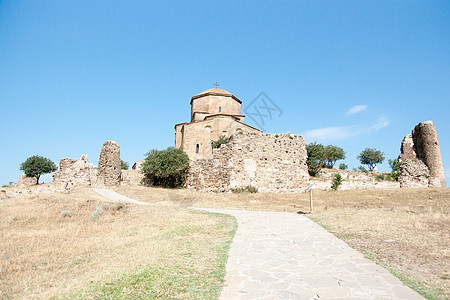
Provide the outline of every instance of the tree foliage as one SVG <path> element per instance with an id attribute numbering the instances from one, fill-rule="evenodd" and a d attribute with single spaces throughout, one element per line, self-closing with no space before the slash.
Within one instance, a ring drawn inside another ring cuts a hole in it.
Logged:
<path id="1" fill-rule="evenodd" d="M 357 157 L 358 161 L 359 159 L 362 165 L 367 165 L 370 171 L 373 171 L 374 167 L 378 164 L 382 163 L 385 159 L 384 154 L 383 152 L 374 148 L 367 148 L 361 152 Z"/>
<path id="2" fill-rule="evenodd" d="M 345 153 L 343 149 L 337 146 L 329 145 L 325 147 L 324 148 L 324 167 L 331 168 L 333 168 L 337 160 L 345 159 Z"/>
<path id="3" fill-rule="evenodd" d="M 221 135 L 217 141 L 213 141 L 212 146 L 214 148 L 218 148 L 223 144 L 225 144 L 229 142 L 230 138 L 223 135 Z"/>
<path id="4" fill-rule="evenodd" d="M 147 157 L 142 167 L 142 171 L 149 180 L 155 185 L 167 187 L 174 187 L 182 185 L 189 167 L 189 157 L 180 149 L 170 147 L 165 150 L 160 151 L 156 150 L 152 150 L 145 154 Z"/>
<path id="5" fill-rule="evenodd" d="M 317 144 L 315 141 L 314 143 L 310 143 L 306 145 L 307 155 L 307 161 L 308 171 L 311 176 L 315 176 L 318 174 L 324 163 L 324 146 L 321 144 Z"/>
<path id="6" fill-rule="evenodd" d="M 341 183 L 343 179 L 342 178 L 341 174 L 337 173 L 336 172 L 335 176 L 332 181 L 332 189 L 337 190 Z"/>
<path id="7" fill-rule="evenodd" d="M 393 180 L 398 181 L 399 174 L 398 172 L 400 167 L 402 163 L 397 159 L 392 159 L 394 160 L 389 159 L 388 161 L 390 168 L 391 166 L 392 171 L 390 174 L 390 176 Z"/>
<path id="8" fill-rule="evenodd" d="M 36 184 L 39 184 L 39 179 L 41 175 L 53 172 L 57 170 L 57 166 L 50 160 L 41 156 L 36 155 L 28 158 L 20 166 L 20 170 L 24 171 L 25 175 L 28 177 L 35 177 L 37 181 L 36 180 Z"/>
<path id="9" fill-rule="evenodd" d="M 345 159 L 345 153 L 343 149 L 337 146 L 331 145 L 325 146 L 321 144 L 314 142 L 306 145 L 308 157 L 307 159 L 308 171 L 311 176 L 316 176 L 322 167 L 333 168 L 337 160 Z"/>
<path id="10" fill-rule="evenodd" d="M 122 160 L 121 161 L 121 169 L 123 170 L 127 170 L 129 169 L 129 165 L 128 162 L 126 162 Z"/>
<path id="11" fill-rule="evenodd" d="M 343 170 L 347 170 L 348 169 L 348 165 L 344 163 L 342 163 L 339 165 L 339 169 Z"/>

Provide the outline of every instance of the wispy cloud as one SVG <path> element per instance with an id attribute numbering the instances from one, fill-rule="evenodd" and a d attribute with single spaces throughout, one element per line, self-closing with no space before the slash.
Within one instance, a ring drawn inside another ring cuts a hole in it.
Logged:
<path id="1" fill-rule="evenodd" d="M 304 133 L 305 138 L 309 139 L 326 140 L 335 140 L 342 139 L 353 136 L 357 135 L 361 132 L 357 127 L 353 126 L 347 126 L 345 127 L 328 127 L 317 129 L 310 130 Z"/>
<path id="2" fill-rule="evenodd" d="M 357 105 L 352 107 L 346 112 L 346 115 L 352 115 L 363 111 L 369 107 L 366 105 Z"/>
<path id="3" fill-rule="evenodd" d="M 389 120 L 385 117 L 380 117 L 375 124 L 369 127 L 370 130 L 374 130 L 377 131 L 388 126 L 390 124 Z"/>
<path id="4" fill-rule="evenodd" d="M 326 127 L 307 131 L 302 135 L 308 140 L 326 141 L 329 140 L 340 140 L 354 136 L 362 134 L 380 130 L 386 127 L 390 124 L 388 118 L 384 117 L 380 117 L 374 124 L 367 126 L 338 126 Z"/>

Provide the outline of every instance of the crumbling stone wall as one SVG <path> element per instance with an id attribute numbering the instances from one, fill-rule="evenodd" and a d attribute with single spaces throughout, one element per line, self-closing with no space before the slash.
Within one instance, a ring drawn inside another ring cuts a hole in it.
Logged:
<path id="1" fill-rule="evenodd" d="M 101 187 L 121 184 L 121 171 L 120 148 L 116 141 L 106 141 L 103 145 L 100 155 L 98 167 L 89 162 L 86 154 L 81 155 L 79 160 L 68 158 L 60 159 L 60 167 L 58 171 L 53 174 L 53 183 L 57 186 L 62 187 L 66 190 L 69 190 L 80 187 Z"/>
<path id="2" fill-rule="evenodd" d="M 187 176 L 186 187 L 207 191 L 225 191 L 250 186 L 255 187 L 262 192 L 300 192 L 309 184 L 309 177 L 306 162 L 307 156 L 305 142 L 301 136 L 288 133 L 282 134 L 271 134 L 256 132 L 235 133 L 228 143 L 223 145 L 218 149 L 214 149 L 213 153 L 209 159 L 190 161 L 190 169 Z"/>
<path id="3" fill-rule="evenodd" d="M 398 160 L 402 162 L 399 171 L 399 180 L 401 187 L 424 187 L 428 186 L 437 187 L 446 187 L 445 177 L 441 154 L 436 128 L 432 121 L 427 121 L 417 124 L 411 133 L 403 139 L 401 147 L 401 153 Z"/>
<path id="4" fill-rule="evenodd" d="M 210 159 L 201 159 L 193 161 L 190 161 L 190 168 L 186 177 L 186 185 L 188 188 L 192 188 L 204 191 L 213 191 L 224 192 L 230 190 L 231 172 L 233 164 L 232 156 L 233 146 L 231 140 L 229 143 L 220 145 L 222 146 L 217 149 L 213 149 L 213 153 Z"/>
<path id="5" fill-rule="evenodd" d="M 29 177 L 24 174 L 23 173 L 20 177 L 19 182 L 18 180 L 17 186 L 23 186 L 36 185 L 37 181 L 36 177 Z"/>
<path id="6" fill-rule="evenodd" d="M 381 175 L 387 176 L 387 173 L 372 172 L 352 171 L 348 170 L 332 169 L 322 168 L 317 177 L 311 177 L 310 179 L 311 183 L 315 183 L 314 189 L 327 190 L 331 190 L 332 185 L 332 181 L 337 173 L 341 174 L 342 181 L 337 190 L 373 189 L 400 188 L 400 185 L 398 181 L 390 180 L 382 180 L 377 177 Z"/>
<path id="7" fill-rule="evenodd" d="M 63 186 L 66 190 L 70 190 L 77 187 L 88 187 L 97 185 L 98 181 L 98 167 L 89 162 L 86 153 L 80 156 L 79 160 L 68 158 L 64 158 L 60 160 L 60 166 L 58 171 L 52 174 L 54 183 L 60 186 Z"/>
<path id="8" fill-rule="evenodd" d="M 118 185 L 120 184 L 121 174 L 120 148 L 117 142 L 108 140 L 103 145 L 100 155 L 98 166 L 98 179 L 99 183 L 107 186 Z"/>
<path id="9" fill-rule="evenodd" d="M 121 175 L 121 180 L 120 184 L 123 185 L 150 185 L 150 182 L 140 170 L 122 170 Z"/>

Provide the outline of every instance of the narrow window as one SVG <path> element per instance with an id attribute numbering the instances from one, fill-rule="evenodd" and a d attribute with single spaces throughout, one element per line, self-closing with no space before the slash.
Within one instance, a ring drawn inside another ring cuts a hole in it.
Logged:
<path id="1" fill-rule="evenodd" d="M 221 112 L 221 107 L 219 105 L 219 112 Z"/>
<path id="2" fill-rule="evenodd" d="M 199 153 L 199 144 L 196 144 L 196 153 Z"/>

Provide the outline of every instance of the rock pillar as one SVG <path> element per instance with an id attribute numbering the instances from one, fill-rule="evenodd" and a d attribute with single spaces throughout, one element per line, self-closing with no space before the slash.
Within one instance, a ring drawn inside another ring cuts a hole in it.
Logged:
<path id="1" fill-rule="evenodd" d="M 121 172 L 120 148 L 117 142 L 107 140 L 103 145 L 100 155 L 98 166 L 98 183 L 103 184 L 108 186 L 120 184 Z"/>
<path id="2" fill-rule="evenodd" d="M 418 158 L 426 164 L 430 172 L 429 182 L 429 186 L 438 187 L 445 187 L 446 185 L 444 170 L 437 133 L 434 123 L 431 121 L 426 121 L 418 124 L 414 129 L 412 133 L 412 136 L 414 144 L 414 149 Z"/>

